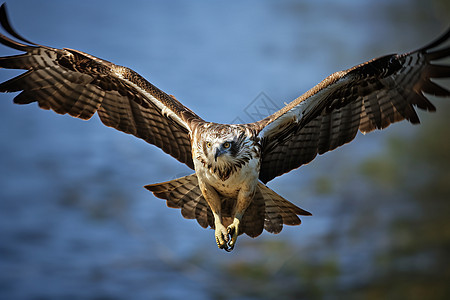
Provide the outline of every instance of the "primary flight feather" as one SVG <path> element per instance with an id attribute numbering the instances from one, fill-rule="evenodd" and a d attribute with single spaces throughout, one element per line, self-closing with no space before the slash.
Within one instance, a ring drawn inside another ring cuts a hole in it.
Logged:
<path id="1" fill-rule="evenodd" d="M 38 103 L 39 107 L 83 119 L 90 119 L 96 112 L 104 124 L 135 136 L 157 146 L 170 155 L 195 170 L 194 174 L 166 182 L 145 186 L 156 196 L 166 200 L 169 207 L 180 208 L 184 218 L 195 218 L 201 226 L 214 228 L 217 247 L 230 251 L 234 248 L 238 236 L 244 233 L 252 237 L 260 235 L 264 229 L 272 233 L 279 233 L 284 225 L 300 225 L 299 215 L 311 214 L 289 202 L 265 185 L 270 180 L 311 161 L 315 157 L 351 141 L 359 131 L 364 133 L 385 128 L 396 121 L 407 120 L 414 124 L 420 122 L 414 107 L 430 111 L 436 110 L 425 94 L 449 97 L 450 92 L 430 79 L 450 77 L 450 66 L 435 62 L 450 56 L 450 47 L 441 46 L 450 38 L 450 30 L 437 40 L 411 53 L 387 55 L 331 75 L 316 86 L 275 113 L 257 122 L 246 124 L 219 124 L 205 121 L 177 100 L 159 89 L 132 70 L 79 51 L 65 48 L 57 49 L 32 43 L 13 30 L 7 18 L 5 4 L 0 7 L 0 23 L 10 38 L 0 33 L 0 43 L 24 53 L 14 56 L 0 57 L 0 68 L 28 70 L 22 74 L 0 84 L 0 92 L 21 92 L 13 99 L 16 104 Z"/>

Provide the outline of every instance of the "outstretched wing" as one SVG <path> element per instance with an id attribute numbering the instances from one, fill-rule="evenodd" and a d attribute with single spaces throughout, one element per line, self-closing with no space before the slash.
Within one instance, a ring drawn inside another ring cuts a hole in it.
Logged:
<path id="1" fill-rule="evenodd" d="M 23 38 L 13 30 L 7 18 L 5 7 L 3 4 L 0 9 L 0 21 L 5 31 L 18 40 L 16 41 L 0 34 L 0 42 L 8 47 L 25 52 L 24 54 L 6 57 L 0 57 L 0 68 L 29 70 L 18 76 L 0 84 L 0 92 L 22 92 L 13 99 L 16 104 L 28 104 L 36 101 L 42 109 L 51 109 L 60 114 L 67 114 L 85 120 L 89 119 L 97 112 L 101 120 L 105 125 L 133 135 L 159 147 L 164 151 L 193 169 L 190 140 L 190 123 L 195 120 L 201 120 L 198 116 L 179 102 L 172 96 L 168 95 L 147 81 L 133 70 L 123 67 L 76 50 L 66 49 L 57 49 L 32 43 Z"/>
<path id="2" fill-rule="evenodd" d="M 432 81 L 433 78 L 450 78 L 450 66 L 435 64 L 431 62 L 450 57 L 450 47 L 436 49 L 450 38 L 450 29 L 442 37 L 417 51 L 400 55 L 388 55 L 367 62 L 347 70 L 332 74 L 312 89 L 272 115 L 258 122 L 258 127 L 263 128 L 260 133 L 262 148 L 262 161 L 259 179 L 265 183 L 276 177 L 311 161 L 319 154 L 325 153 L 353 140 L 359 130 L 363 133 L 385 128 L 391 124 L 405 119 L 412 123 L 420 123 L 414 107 L 434 112 L 435 106 L 423 95 L 450 96 L 450 92 Z"/>

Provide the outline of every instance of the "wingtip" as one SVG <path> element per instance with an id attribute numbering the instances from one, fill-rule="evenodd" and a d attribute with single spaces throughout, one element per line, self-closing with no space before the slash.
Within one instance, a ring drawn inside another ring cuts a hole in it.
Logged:
<path id="1" fill-rule="evenodd" d="M 0 23 L 4 30 L 14 37 L 21 41 L 32 45 L 36 45 L 36 44 L 26 39 L 15 31 L 11 24 L 10 20 L 9 19 L 6 7 L 6 3 L 3 3 L 0 7 Z"/>
<path id="2" fill-rule="evenodd" d="M 442 44 L 447 41 L 450 37 L 450 26 L 447 26 L 446 30 L 437 38 L 426 45 L 415 51 L 421 52 L 425 52 Z"/>
<path id="3" fill-rule="evenodd" d="M 6 6 L 6 3 L 2 3 L 0 7 L 0 20 L 3 27 L 4 27 L 4 22 L 9 23 L 8 18 Z"/>

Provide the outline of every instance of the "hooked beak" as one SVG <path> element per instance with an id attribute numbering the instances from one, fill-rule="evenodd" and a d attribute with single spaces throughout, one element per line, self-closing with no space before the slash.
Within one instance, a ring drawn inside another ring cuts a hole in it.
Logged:
<path id="1" fill-rule="evenodd" d="M 221 155 L 222 155 L 223 152 L 218 148 L 216 148 L 214 152 L 214 156 L 215 162 L 217 162 L 217 158 Z"/>

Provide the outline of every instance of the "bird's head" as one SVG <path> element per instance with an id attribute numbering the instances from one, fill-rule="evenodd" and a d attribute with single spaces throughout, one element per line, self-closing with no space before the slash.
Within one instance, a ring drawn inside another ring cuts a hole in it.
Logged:
<path id="1" fill-rule="evenodd" d="M 214 171 L 221 170 L 234 170 L 247 162 L 251 156 L 251 146 L 253 142 L 244 128 L 242 128 L 237 125 L 227 125 L 213 124 L 209 123 L 203 132 L 200 144 L 201 151 L 198 152 L 203 154 L 201 155 L 201 159 L 207 167 Z"/>
<path id="2" fill-rule="evenodd" d="M 233 140 L 220 138 L 215 138 L 217 139 L 213 139 L 205 141 L 205 152 L 209 162 L 217 163 L 221 161 L 228 161 L 235 157 L 238 152 L 240 145 Z"/>

